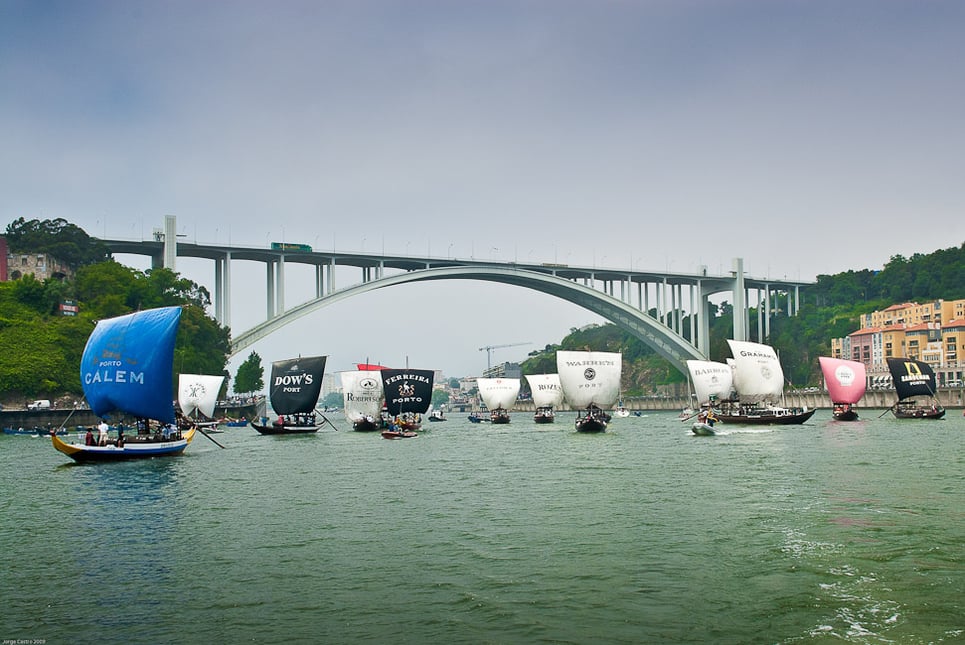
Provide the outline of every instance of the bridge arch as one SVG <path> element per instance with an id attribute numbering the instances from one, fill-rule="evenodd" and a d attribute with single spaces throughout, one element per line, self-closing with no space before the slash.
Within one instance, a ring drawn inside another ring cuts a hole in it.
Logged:
<path id="1" fill-rule="evenodd" d="M 364 293 L 401 284 L 439 280 L 464 279 L 494 282 L 531 289 L 568 301 L 599 315 L 641 340 L 686 374 L 686 359 L 706 359 L 703 355 L 683 338 L 647 314 L 615 298 L 583 285 L 548 274 L 516 268 L 505 268 L 493 266 L 463 266 L 420 269 L 372 280 L 319 297 L 288 309 L 284 313 L 261 323 L 232 339 L 231 353 L 235 354 L 297 319 L 324 307 Z"/>

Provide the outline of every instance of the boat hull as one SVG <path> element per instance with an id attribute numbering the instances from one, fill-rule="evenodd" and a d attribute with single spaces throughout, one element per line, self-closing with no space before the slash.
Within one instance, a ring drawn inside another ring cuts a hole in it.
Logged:
<path id="1" fill-rule="evenodd" d="M 838 412 L 834 412 L 832 416 L 835 420 L 842 421 L 855 421 L 859 418 L 857 413 L 853 409 L 845 411 Z"/>
<path id="2" fill-rule="evenodd" d="M 777 411 L 767 410 L 754 411 L 747 413 L 741 413 L 735 414 L 723 412 L 716 413 L 718 420 L 725 423 L 755 425 L 792 425 L 804 423 L 815 414 L 816 408 L 806 411 L 796 412 L 781 410 Z"/>
<path id="3" fill-rule="evenodd" d="M 946 411 L 942 408 L 935 409 L 927 408 L 907 408 L 903 409 L 893 408 L 891 410 L 896 419 L 940 419 L 944 417 Z"/>
<path id="4" fill-rule="evenodd" d="M 583 417 L 576 420 L 575 425 L 577 431 L 585 433 L 598 433 L 605 432 L 607 427 L 607 422 L 601 419 L 590 417 Z"/>
<path id="5" fill-rule="evenodd" d="M 534 423 L 539 424 L 545 424 L 554 423 L 555 419 L 553 415 L 535 415 L 534 418 Z"/>
<path id="6" fill-rule="evenodd" d="M 359 432 L 372 432 L 380 430 L 380 422 L 374 420 L 360 419 L 353 422 L 353 430 Z"/>
<path id="7" fill-rule="evenodd" d="M 490 420 L 492 424 L 510 424 L 510 418 L 509 414 L 505 413 L 493 413 Z"/>
<path id="8" fill-rule="evenodd" d="M 411 438 L 418 437 L 418 433 L 410 431 L 401 431 L 385 430 L 381 432 L 381 436 L 385 439 L 391 439 L 389 440 Z"/>
<path id="9" fill-rule="evenodd" d="M 314 433 L 318 431 L 322 424 L 305 426 L 292 426 L 286 425 L 282 426 L 268 425 L 262 425 L 252 422 L 251 426 L 262 435 L 281 435 Z"/>
<path id="10" fill-rule="evenodd" d="M 66 443 L 57 436 L 52 436 L 52 441 L 54 448 L 78 462 L 90 462 L 119 461 L 178 455 L 191 443 L 195 434 L 195 428 L 184 432 L 181 439 L 174 441 L 144 442 L 133 440 L 127 442 L 123 447 L 119 448 L 114 445 L 102 446 L 91 446 L 80 444 Z"/>

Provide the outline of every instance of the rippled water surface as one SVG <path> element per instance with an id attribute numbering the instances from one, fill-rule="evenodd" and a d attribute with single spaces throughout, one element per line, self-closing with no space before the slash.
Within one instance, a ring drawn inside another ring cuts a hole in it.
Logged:
<path id="1" fill-rule="evenodd" d="M 0 436 L 1 638 L 64 642 L 185 643 L 208 642 L 577 643 L 965 643 L 965 418 L 952 409 L 946 421 L 899 421 L 866 410 L 866 421 L 838 423 L 822 410 L 806 425 L 777 428 L 725 427 L 717 437 L 694 437 L 672 412 L 615 420 L 605 435 L 576 434 L 567 415 L 553 425 L 534 425 L 527 414 L 516 413 L 510 426 L 472 425 L 461 414 L 444 423 L 427 423 L 421 437 L 397 442 L 351 431 L 339 416 L 331 418 L 343 430 L 304 436 L 264 437 L 245 427 L 215 435 L 225 450 L 199 435 L 182 457 L 114 464 L 74 465 L 42 438 Z"/>

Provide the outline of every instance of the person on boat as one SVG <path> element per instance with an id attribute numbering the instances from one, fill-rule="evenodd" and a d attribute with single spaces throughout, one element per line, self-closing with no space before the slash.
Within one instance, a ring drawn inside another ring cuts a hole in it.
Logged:
<path id="1" fill-rule="evenodd" d="M 274 425 L 278 427 L 282 427 L 286 425 L 286 421 L 284 416 L 282 415 L 275 420 Z"/>
<path id="2" fill-rule="evenodd" d="M 91 428 L 88 427 L 85 437 L 85 445 L 90 446 L 94 445 L 94 439 L 93 434 Z"/>
<path id="3" fill-rule="evenodd" d="M 116 445 L 119 448 L 124 448 L 125 440 L 123 428 L 118 429 L 118 435 Z"/>
<path id="4" fill-rule="evenodd" d="M 108 439 L 109 426 L 103 418 L 98 426 L 99 435 L 98 433 L 98 446 L 106 446 Z"/>

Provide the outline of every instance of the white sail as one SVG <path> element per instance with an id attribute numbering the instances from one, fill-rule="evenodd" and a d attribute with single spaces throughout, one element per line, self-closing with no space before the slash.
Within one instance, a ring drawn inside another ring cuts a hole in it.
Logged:
<path id="1" fill-rule="evenodd" d="M 732 354 L 734 367 L 733 384 L 741 402 L 758 402 L 769 401 L 773 403 L 779 402 L 783 394 L 784 376 L 777 354 L 772 347 L 754 342 L 732 340 L 728 339 Z"/>
<path id="2" fill-rule="evenodd" d="M 622 368 L 622 354 L 609 352 L 557 351 L 557 368 L 565 399 L 573 408 L 586 408 L 592 404 L 603 409 L 613 405 L 619 397 Z"/>
<path id="3" fill-rule="evenodd" d="M 481 397 L 489 410 L 495 410 L 499 409 L 510 410 L 516 403 L 520 387 L 520 378 L 477 378 L 477 386 Z"/>
<path id="4" fill-rule="evenodd" d="M 383 387 L 380 371 L 347 371 L 340 374 L 343 391 L 345 417 L 353 423 L 367 416 L 377 420 L 381 413 L 383 397 Z"/>
<path id="5" fill-rule="evenodd" d="M 218 395 L 224 380 L 224 376 L 188 374 L 179 374 L 179 386 L 178 401 L 184 415 L 189 416 L 197 410 L 207 418 L 213 418 Z"/>
<path id="6" fill-rule="evenodd" d="M 726 364 L 712 361 L 692 360 L 686 360 L 688 371 L 699 403 L 704 404 L 713 400 L 720 401 L 729 399 L 733 388 L 733 372 L 731 366 Z"/>
<path id="7" fill-rule="evenodd" d="M 553 407 L 557 406 L 562 402 L 563 396 L 563 392 L 560 383 L 559 374 L 542 374 L 526 375 L 532 394 L 533 402 L 536 407 Z"/>

